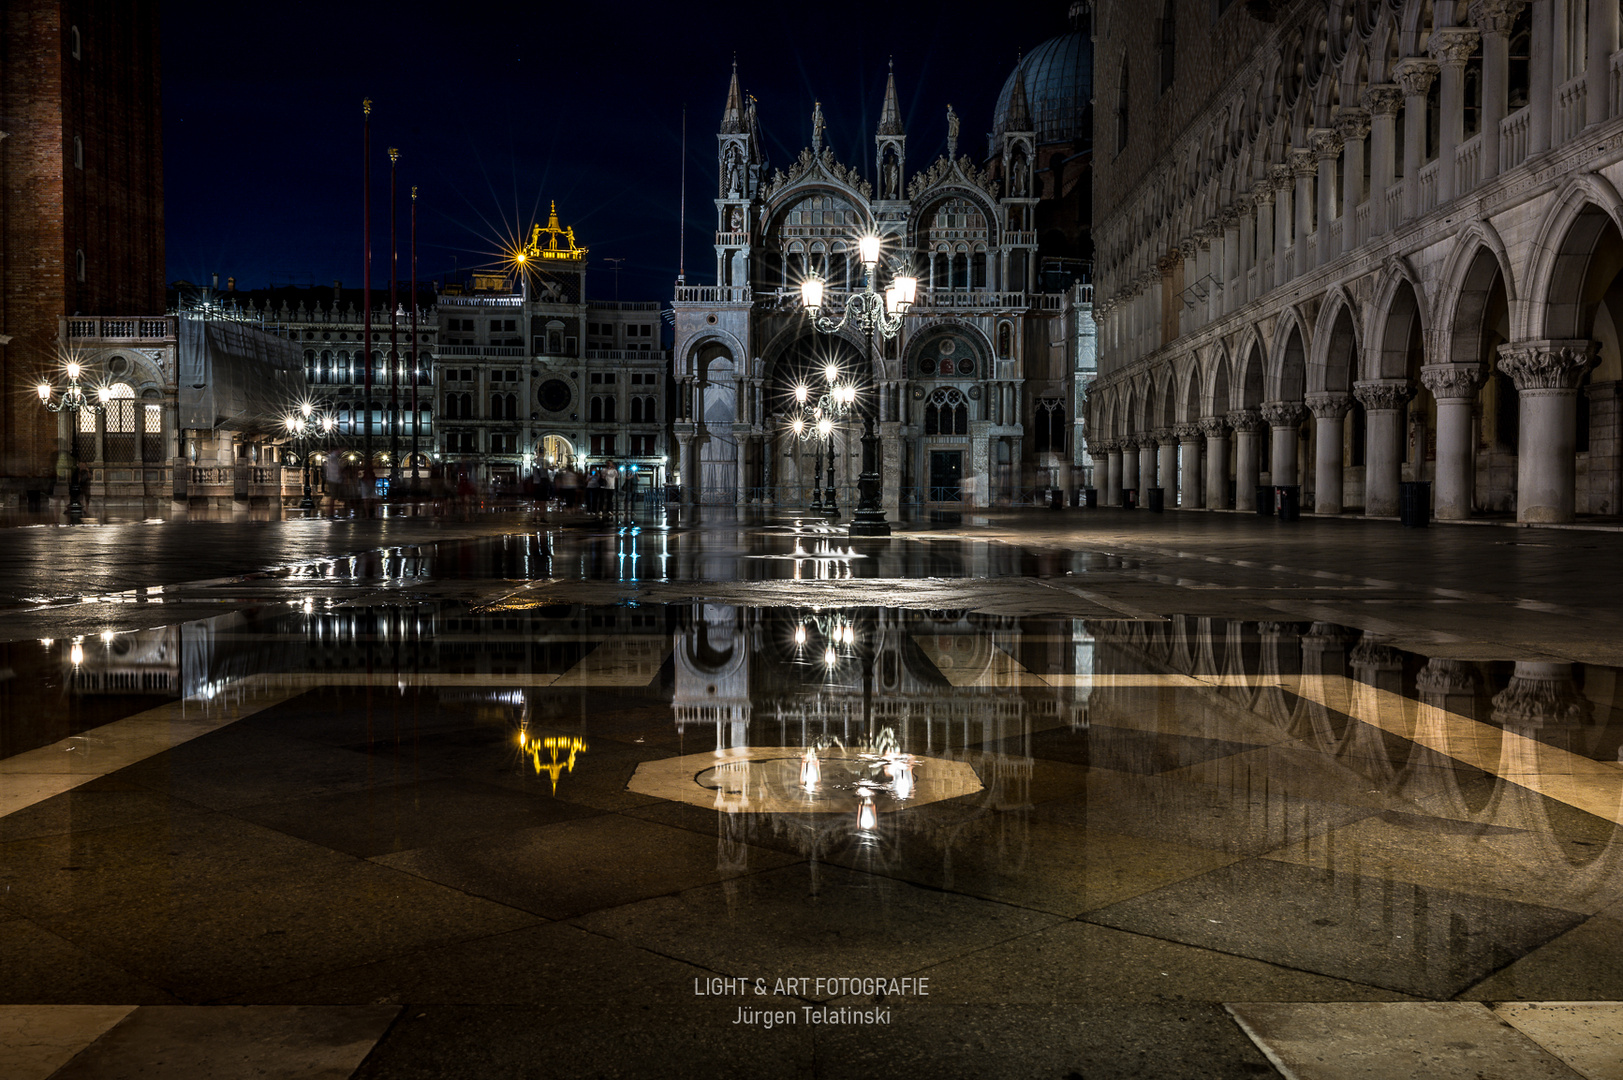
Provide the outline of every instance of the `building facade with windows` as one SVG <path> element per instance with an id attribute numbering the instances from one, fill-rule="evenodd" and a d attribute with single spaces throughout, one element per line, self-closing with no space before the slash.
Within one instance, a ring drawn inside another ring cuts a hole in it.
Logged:
<path id="1" fill-rule="evenodd" d="M 677 481 L 687 502 L 805 504 L 826 481 L 817 441 L 800 439 L 790 426 L 797 384 L 819 387 L 829 362 L 859 387 L 857 407 L 872 409 L 880 442 L 886 510 L 930 504 L 985 506 L 1030 500 L 1039 487 L 1080 483 L 1074 465 L 1087 461 L 1074 437 L 1078 398 L 1068 321 L 1087 314 L 1090 286 L 1074 284 L 1085 272 L 1092 53 L 1085 29 L 1079 26 L 1032 51 L 1010 75 L 994 114 L 987 155 L 978 162 L 959 150 L 959 118 L 948 106 L 948 152 L 912 173 L 893 73 L 887 84 L 874 139 L 876 174 L 868 178 L 839 161 L 824 143 L 821 106 L 813 111 L 812 144 L 780 170 L 769 164 L 754 102 L 742 93 L 735 65 L 718 134 L 714 284 L 677 283 L 675 340 Z M 918 295 L 896 339 L 868 341 L 850 325 L 833 335 L 817 331 L 799 304 L 799 283 L 813 274 L 825 281 L 825 309 L 837 313 L 865 282 L 856 242 L 865 233 L 882 237 L 881 289 L 904 264 L 919 277 Z M 860 423 L 852 417 L 832 436 L 835 482 L 850 506 L 860 466 Z"/>
<path id="2" fill-rule="evenodd" d="M 1623 124 L 1617 6 L 1564 0 L 1335 0 L 1324 2 L 1158 0 L 1147 6 L 1107 0 L 1100 7 L 1096 50 L 1112 89 L 1113 137 L 1094 165 L 1100 372 L 1088 404 L 1107 501 L 1157 485 L 1181 507 L 1252 509 L 1271 486 L 1295 487 L 1318 513 L 1398 514 L 1401 499 L 1427 500 L 1441 519 L 1495 512 L 1533 523 L 1619 513 L 1620 330 L 1623 325 Z"/>

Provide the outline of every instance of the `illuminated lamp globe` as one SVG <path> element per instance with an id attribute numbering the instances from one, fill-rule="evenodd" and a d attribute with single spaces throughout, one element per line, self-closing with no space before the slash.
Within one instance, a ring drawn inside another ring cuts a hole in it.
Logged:
<path id="1" fill-rule="evenodd" d="M 817 428 L 819 435 L 826 438 L 831 432 L 833 427 L 833 423 L 831 419 L 827 417 L 823 417 L 818 421 Z"/>
<path id="2" fill-rule="evenodd" d="M 809 387 L 804 384 L 797 384 L 794 389 L 794 395 L 797 402 L 803 404 L 807 402 L 809 397 Z"/>
<path id="3" fill-rule="evenodd" d="M 39 397 L 42 402 L 49 401 L 52 392 L 52 388 L 50 384 L 46 382 L 40 382 L 36 388 Z"/>
<path id="4" fill-rule="evenodd" d="M 82 371 L 81 365 L 76 362 L 69 362 L 66 366 L 66 371 L 70 379 L 77 379 Z"/>
<path id="5" fill-rule="evenodd" d="M 801 282 L 801 294 L 802 302 L 806 309 L 814 314 L 822 305 L 824 283 L 816 277 L 808 277 Z"/>
<path id="6" fill-rule="evenodd" d="M 858 242 L 861 261 L 865 264 L 872 265 L 878 262 L 881 241 L 879 237 L 874 235 L 866 235 L 859 238 Z"/>
<path id="7" fill-rule="evenodd" d="M 897 309 L 904 311 L 913 304 L 916 298 L 918 278 L 911 274 L 901 274 L 894 279 L 894 286 L 897 296 Z"/>

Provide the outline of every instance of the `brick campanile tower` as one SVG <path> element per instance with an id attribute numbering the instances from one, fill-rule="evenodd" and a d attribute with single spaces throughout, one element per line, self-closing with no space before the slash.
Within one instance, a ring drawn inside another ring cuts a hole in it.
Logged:
<path id="1" fill-rule="evenodd" d="M 15 506 L 22 492 L 45 488 L 57 470 L 57 418 L 41 406 L 32 388 L 47 373 L 58 369 L 59 319 L 73 315 L 158 315 L 165 310 L 159 5 L 138 0 L 9 0 L 0 7 L 0 310 L 0 505 Z"/>

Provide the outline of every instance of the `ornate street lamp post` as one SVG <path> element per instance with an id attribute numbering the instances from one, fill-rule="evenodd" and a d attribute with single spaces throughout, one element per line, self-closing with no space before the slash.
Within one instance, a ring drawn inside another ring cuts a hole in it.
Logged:
<path id="1" fill-rule="evenodd" d="M 879 236 L 860 236 L 858 246 L 864 268 L 865 288 L 848 299 L 842 313 L 818 314 L 823 307 L 824 282 L 814 275 L 801 282 L 801 301 L 818 331 L 833 334 L 850 324 L 864 332 L 869 375 L 874 371 L 874 335 L 879 334 L 882 340 L 893 338 L 900 332 L 905 314 L 915 300 L 917 279 L 904 264 L 893 275 L 891 284 L 881 293 L 877 284 L 881 242 Z M 882 486 L 878 458 L 878 438 L 874 430 L 878 389 L 862 409 L 862 472 L 859 478 L 859 502 L 849 531 L 851 535 L 883 536 L 891 533 L 882 505 Z"/>
<path id="2" fill-rule="evenodd" d="M 790 430 L 798 439 L 816 439 L 816 455 L 813 473 L 813 495 L 810 510 L 837 520 L 838 514 L 833 436 L 836 425 L 849 413 L 856 397 L 856 387 L 852 383 L 840 381 L 840 373 L 836 364 L 831 362 L 825 366 L 824 375 L 827 387 L 815 404 L 811 404 L 811 388 L 802 382 L 794 390 L 797 409 L 790 417 Z M 827 458 L 826 489 L 820 493 L 817 486 L 822 473 L 825 450 Z"/>
<path id="3" fill-rule="evenodd" d="M 315 418 L 312 403 L 305 402 L 300 405 L 300 414 L 288 417 L 284 424 L 296 444 L 301 469 L 302 495 L 300 508 L 308 513 L 314 510 L 308 451 L 309 439 L 318 428 L 330 434 L 332 423 L 331 417 Z"/>
<path id="4" fill-rule="evenodd" d="M 104 386 L 99 391 L 96 400 L 92 400 L 79 380 L 84 370 L 78 362 L 70 361 L 64 366 L 68 379 L 68 385 L 57 398 L 55 386 L 49 380 L 42 380 L 36 388 L 41 404 L 53 413 L 70 412 L 70 445 L 72 452 L 72 470 L 70 475 L 68 512 L 70 521 L 77 523 L 83 519 L 80 476 L 80 459 L 78 450 L 79 416 L 81 412 L 93 414 L 104 410 L 110 398 L 110 390 Z"/>

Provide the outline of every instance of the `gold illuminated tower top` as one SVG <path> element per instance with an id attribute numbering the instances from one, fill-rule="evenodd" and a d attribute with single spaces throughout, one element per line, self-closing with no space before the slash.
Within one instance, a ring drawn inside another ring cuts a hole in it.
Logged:
<path id="1" fill-rule="evenodd" d="M 538 224 L 534 226 L 529 242 L 522 250 L 519 261 L 539 260 L 548 261 L 583 261 L 589 249 L 577 246 L 572 227 L 560 227 L 555 200 L 551 204 L 548 222 L 545 226 Z M 546 245 L 542 244 L 542 233 L 547 234 Z"/>

